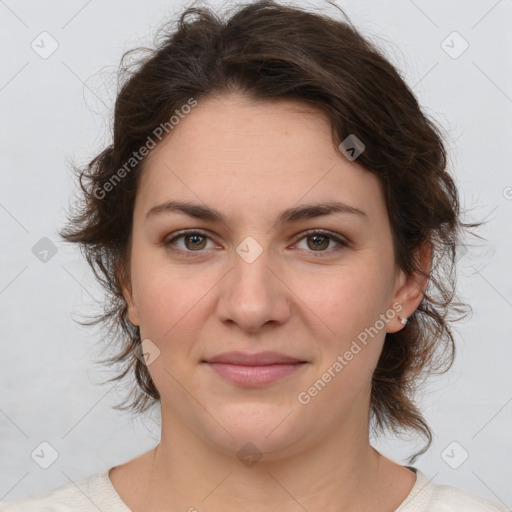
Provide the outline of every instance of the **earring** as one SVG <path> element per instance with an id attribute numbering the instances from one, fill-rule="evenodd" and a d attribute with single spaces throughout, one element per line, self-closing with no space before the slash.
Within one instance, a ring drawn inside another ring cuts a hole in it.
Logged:
<path id="1" fill-rule="evenodd" d="M 401 324 L 405 326 L 407 324 L 408 320 L 408 319 L 399 315 L 398 316 L 399 320 L 400 319 Z"/>

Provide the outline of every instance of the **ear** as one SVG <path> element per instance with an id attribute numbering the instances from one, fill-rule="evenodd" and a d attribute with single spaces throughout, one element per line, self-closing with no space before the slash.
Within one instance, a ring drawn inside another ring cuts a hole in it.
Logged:
<path id="1" fill-rule="evenodd" d="M 140 326 L 137 307 L 134 300 L 132 287 L 131 282 L 131 278 L 124 267 L 121 266 L 116 268 L 116 275 L 119 283 L 121 283 L 121 287 L 123 296 L 127 304 L 128 312 L 128 317 L 131 323 L 136 326 Z"/>
<path id="2" fill-rule="evenodd" d="M 401 322 L 400 318 L 408 319 L 414 312 L 422 301 L 426 287 L 428 283 L 428 277 L 422 276 L 417 272 L 409 276 L 401 270 L 397 276 L 394 295 L 390 306 L 395 303 L 393 310 L 397 311 L 397 315 L 387 323 L 386 332 L 393 333 L 405 328 Z M 430 241 L 425 241 L 414 255 L 421 268 L 426 275 L 429 276 L 433 256 L 432 245 Z M 397 304 L 401 304 L 401 310 L 397 309 Z"/>
<path id="3" fill-rule="evenodd" d="M 131 323 L 136 326 L 140 325 L 139 321 L 138 312 L 136 305 L 133 299 L 133 295 L 132 290 L 131 283 L 128 282 L 127 284 L 123 285 L 122 289 L 123 295 L 127 304 L 128 310 L 128 317 Z"/>

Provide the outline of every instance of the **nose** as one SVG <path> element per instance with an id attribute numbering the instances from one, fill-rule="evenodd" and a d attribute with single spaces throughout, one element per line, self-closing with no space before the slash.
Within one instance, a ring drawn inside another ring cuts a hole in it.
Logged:
<path id="1" fill-rule="evenodd" d="M 264 249 L 255 259 L 247 258 L 243 252 L 236 253 L 233 259 L 233 268 L 220 283 L 220 295 L 217 307 L 217 313 L 220 320 L 225 323 L 235 325 L 242 331 L 254 333 L 265 328 L 283 324 L 291 317 L 291 293 L 290 289 L 283 280 L 283 272 L 280 272 L 277 264 L 271 260 L 268 249 Z"/>

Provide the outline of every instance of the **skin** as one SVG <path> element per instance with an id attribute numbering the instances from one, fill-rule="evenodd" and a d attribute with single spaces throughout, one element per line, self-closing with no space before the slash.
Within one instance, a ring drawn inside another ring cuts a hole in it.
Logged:
<path id="1" fill-rule="evenodd" d="M 159 446 L 111 470 L 109 478 L 125 503 L 135 512 L 168 510 L 249 511 L 340 511 L 391 511 L 405 499 L 415 483 L 415 473 L 378 453 L 369 443 L 368 431 L 371 379 L 387 334 L 404 328 L 396 314 L 308 404 L 301 404 L 296 396 L 313 385 L 362 332 L 395 304 L 401 305 L 400 316 L 409 317 L 420 304 L 426 283 L 418 276 L 407 276 L 395 266 L 390 228 L 381 181 L 372 173 L 344 157 L 332 140 L 330 123 L 323 114 L 291 100 L 264 102 L 251 100 L 239 93 L 202 99 L 147 158 L 135 202 L 130 265 L 131 277 L 124 287 L 131 322 L 140 327 L 142 339 L 150 339 L 161 353 L 147 368 L 161 395 L 162 428 Z M 202 360 L 229 350 L 252 351 L 274 350 L 309 362 L 298 372 L 261 388 L 240 387 L 215 374 Z M 364 211 L 368 217 L 337 213 L 284 225 L 274 224 L 279 213 L 286 208 L 338 200 Z M 169 200 L 189 201 L 214 208 L 226 215 L 226 223 L 198 220 L 176 212 L 145 218 L 149 208 Z M 249 264 L 235 250 L 249 236 L 255 239 L 263 252 Z M 320 238 L 321 248 L 315 248 L 311 235 L 301 234 L 310 229 L 328 230 L 351 243 L 345 248 L 330 238 Z M 236 455 L 239 450 L 250 441 L 263 456 L 254 466 L 245 466 Z M 163 245 L 183 229 L 207 231 L 207 239 L 181 238 L 169 246 Z M 432 260 L 429 245 L 418 255 L 426 272 Z M 196 254 L 196 258 L 178 254 L 171 247 Z"/>

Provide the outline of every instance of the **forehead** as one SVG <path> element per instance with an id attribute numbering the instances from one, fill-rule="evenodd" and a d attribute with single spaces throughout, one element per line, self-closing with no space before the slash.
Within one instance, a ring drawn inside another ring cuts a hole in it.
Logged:
<path id="1" fill-rule="evenodd" d="M 304 104 L 289 100 L 257 101 L 238 94 L 209 98 L 198 102 L 197 106 L 181 119 L 169 135 L 147 156 L 138 192 L 137 202 L 149 206 L 171 199 L 185 198 L 203 201 L 219 209 L 238 208 L 257 210 L 324 201 L 342 201 L 376 215 L 383 214 L 384 201 L 382 185 L 376 176 L 354 162 L 348 161 L 334 145 L 330 121 L 326 115 Z"/>
<path id="2" fill-rule="evenodd" d="M 326 115 L 308 105 L 287 99 L 267 101 L 255 100 L 238 93 L 211 97 L 199 101 L 197 106 L 181 119 L 166 139 L 149 155 L 148 164 L 155 160 L 166 159 L 172 151 L 180 160 L 189 159 L 199 160 L 208 156 L 218 163 L 223 161 L 228 165 L 238 160 L 248 162 L 252 153 L 264 151 L 266 164 L 278 157 L 296 160 L 315 149 L 315 153 L 326 150 L 332 145 L 330 124 Z"/>

